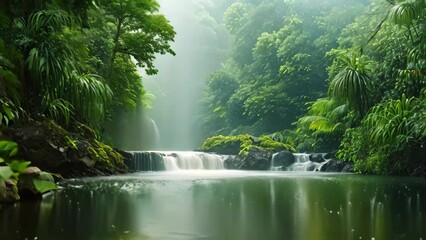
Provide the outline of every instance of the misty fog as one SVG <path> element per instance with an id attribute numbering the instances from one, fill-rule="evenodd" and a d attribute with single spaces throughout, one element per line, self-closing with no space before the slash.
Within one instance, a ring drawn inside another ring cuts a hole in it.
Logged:
<path id="1" fill-rule="evenodd" d="M 205 80 L 212 71 L 217 68 L 226 55 L 229 37 L 225 29 L 219 22 L 222 18 L 216 19 L 211 16 L 206 8 L 212 5 L 214 1 L 186 0 L 163 0 L 159 2 L 161 6 L 160 12 L 167 17 L 177 33 L 175 40 L 171 45 L 177 56 L 166 55 L 157 57 L 155 64 L 159 71 L 158 75 L 150 76 L 144 76 L 144 85 L 146 90 L 154 94 L 155 98 L 152 103 L 152 110 L 148 110 L 148 116 L 156 122 L 159 130 L 159 146 L 151 146 L 159 150 L 167 149 L 172 150 L 191 150 L 199 146 L 202 141 L 198 135 L 198 125 L 195 118 L 197 106 L 200 102 L 202 91 L 205 85 Z"/>

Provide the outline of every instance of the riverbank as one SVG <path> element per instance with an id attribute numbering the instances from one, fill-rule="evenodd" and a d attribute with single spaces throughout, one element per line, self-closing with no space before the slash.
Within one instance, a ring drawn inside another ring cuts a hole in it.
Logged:
<path id="1" fill-rule="evenodd" d="M 127 167 L 125 153 L 120 152 L 97 140 L 95 132 L 88 127 L 82 124 L 76 123 L 71 130 L 66 130 L 51 120 L 45 120 L 43 121 L 33 121 L 22 124 L 18 124 L 0 129 L 0 140 L 14 141 L 18 146 L 18 154 L 13 158 L 30 162 L 27 170 L 22 170 L 20 176 L 18 175 L 15 180 L 11 179 L 0 179 L 0 203 L 2 200 L 7 202 L 18 200 L 20 195 L 26 191 L 28 187 L 22 187 L 29 184 L 19 184 L 30 176 L 34 176 L 28 181 L 31 186 L 33 178 L 39 178 L 41 172 L 51 173 L 55 182 L 64 179 L 94 176 L 104 176 L 127 173 L 130 171 Z M 39 195 L 36 191 L 34 195 Z"/>

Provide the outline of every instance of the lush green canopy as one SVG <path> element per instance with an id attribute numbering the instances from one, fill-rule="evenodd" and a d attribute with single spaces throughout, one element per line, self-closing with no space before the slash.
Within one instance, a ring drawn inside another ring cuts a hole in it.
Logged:
<path id="1" fill-rule="evenodd" d="M 206 135 L 227 134 L 270 134 L 297 145 L 298 151 L 338 151 L 338 158 L 355 162 L 357 170 L 372 173 L 407 174 L 426 164 L 426 133 L 426 89 L 426 31 L 426 4 L 424 0 L 321 1 L 300 0 L 288 1 L 266 1 L 238 1 L 230 6 L 224 14 L 224 20 L 229 33 L 234 36 L 233 49 L 229 59 L 224 62 L 221 69 L 211 75 L 209 83 L 226 82 L 234 87 L 227 87 L 225 92 L 215 84 L 209 84 L 205 94 L 206 102 L 202 118 Z"/>
<path id="2" fill-rule="evenodd" d="M 134 108 L 139 104 L 144 94 L 141 77 L 136 70 L 137 66 L 145 69 L 149 75 L 157 72 L 153 64 L 156 54 L 174 53 L 169 44 L 175 36 L 175 32 L 164 16 L 158 13 L 159 5 L 156 0 L 104 1 L 75 0 L 71 1 L 55 0 L 47 0 L 27 1 L 15 0 L 0 2 L 0 101 L 2 105 L 0 112 L 0 119 L 3 124 L 7 125 L 19 118 L 38 118 L 44 116 L 50 117 L 65 125 L 69 123 L 71 118 L 86 123 L 100 130 L 106 118 L 117 112 Z"/>

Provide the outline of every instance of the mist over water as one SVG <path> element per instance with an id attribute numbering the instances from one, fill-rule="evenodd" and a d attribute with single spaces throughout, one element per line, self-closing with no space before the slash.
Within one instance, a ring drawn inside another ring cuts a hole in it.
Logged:
<path id="1" fill-rule="evenodd" d="M 159 71 L 156 76 L 144 76 L 144 85 L 146 89 L 155 95 L 152 108 L 148 113 L 149 117 L 153 119 L 159 128 L 159 146 L 154 146 L 155 150 L 191 150 L 196 148 L 201 144 L 202 140 L 198 134 L 199 128 L 196 119 L 197 108 L 201 101 L 201 97 L 205 82 L 210 73 L 215 70 L 226 56 L 229 36 L 224 28 L 217 22 L 222 19 L 214 19 L 207 10 L 214 2 L 206 0 L 160 0 L 160 12 L 166 16 L 177 33 L 175 40 L 172 46 L 177 56 L 166 55 L 158 56 L 155 65 Z"/>

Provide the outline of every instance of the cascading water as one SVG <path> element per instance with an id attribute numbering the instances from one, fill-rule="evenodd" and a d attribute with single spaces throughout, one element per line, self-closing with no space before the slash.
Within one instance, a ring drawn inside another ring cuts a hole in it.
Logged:
<path id="1" fill-rule="evenodd" d="M 325 162 L 321 163 L 318 163 L 310 161 L 309 156 L 309 154 L 303 153 L 296 153 L 295 156 L 295 163 L 288 167 L 288 171 L 318 171 Z"/>
<path id="2" fill-rule="evenodd" d="M 224 169 L 224 162 L 229 156 L 207 153 L 199 152 L 161 152 L 153 151 L 151 152 L 141 151 L 131 152 L 134 164 L 134 170 L 139 171 L 162 171 L 191 170 L 217 170 Z"/>
<path id="3" fill-rule="evenodd" d="M 287 165 L 279 165 L 275 162 L 277 162 L 277 157 L 279 153 L 277 153 L 272 156 L 271 163 L 271 168 L 269 168 L 273 171 L 320 171 L 321 167 L 328 162 L 325 160 L 322 162 L 314 162 L 310 160 L 310 154 L 306 153 L 294 153 L 294 163 Z"/>

